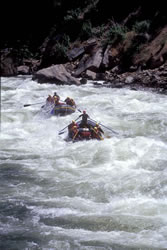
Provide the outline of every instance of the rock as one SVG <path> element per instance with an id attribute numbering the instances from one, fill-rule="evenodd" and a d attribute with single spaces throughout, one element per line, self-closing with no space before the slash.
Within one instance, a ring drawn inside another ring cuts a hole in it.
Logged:
<path id="1" fill-rule="evenodd" d="M 96 78 L 96 73 L 89 70 L 86 70 L 85 77 L 86 77 L 91 80 L 95 80 Z"/>
<path id="2" fill-rule="evenodd" d="M 167 29 L 167 25 L 165 25 L 156 36 L 141 49 L 140 52 L 135 55 L 133 59 L 133 64 L 136 65 L 140 65 L 145 64 L 147 68 L 153 69 L 157 67 L 159 67 L 164 64 L 167 59 L 167 43 L 166 39 Z"/>
<path id="3" fill-rule="evenodd" d="M 84 53 L 85 51 L 84 47 L 79 47 L 81 48 L 74 48 L 67 53 L 68 58 L 70 61 L 76 59 Z"/>
<path id="4" fill-rule="evenodd" d="M 69 84 L 69 85 L 73 84 L 80 85 L 80 81 L 76 78 L 72 76 L 71 75 L 71 74 L 67 72 L 64 66 L 60 64 L 61 65 L 56 65 L 46 68 L 42 69 L 38 71 L 33 75 L 32 80 L 36 80 L 40 83 L 47 83 L 64 84 Z"/>
<path id="5" fill-rule="evenodd" d="M 112 68 L 111 71 L 113 73 L 118 73 L 119 71 L 119 66 L 116 66 Z"/>
<path id="6" fill-rule="evenodd" d="M 134 78 L 132 76 L 128 76 L 127 78 L 126 76 L 125 83 L 130 84 L 134 82 Z"/>
<path id="7" fill-rule="evenodd" d="M 87 79 L 85 78 L 81 78 L 80 83 L 83 84 L 87 84 Z"/>
<path id="8" fill-rule="evenodd" d="M 75 76 L 79 76 L 81 73 L 88 69 L 94 71 L 95 71 L 99 68 L 102 61 L 102 48 L 100 48 L 92 55 L 94 56 L 85 55 L 81 60 L 78 66 L 78 67 L 74 73 Z"/>
<path id="9" fill-rule="evenodd" d="M 1 76 L 13 76 L 17 75 L 17 69 L 15 56 L 11 53 L 13 52 L 7 49 L 6 51 L 1 51 Z"/>
<path id="10" fill-rule="evenodd" d="M 95 48 L 95 47 L 97 44 L 96 39 L 92 38 L 88 40 L 87 39 L 85 46 L 84 46 L 86 54 L 87 53 L 91 53 L 93 48 Z"/>
<path id="11" fill-rule="evenodd" d="M 103 59 L 102 62 L 102 66 L 107 69 L 109 66 L 109 52 L 110 46 L 108 45 L 104 53 Z"/>
<path id="12" fill-rule="evenodd" d="M 25 75 L 31 74 L 30 73 L 30 67 L 25 65 L 21 65 L 23 66 L 18 66 L 17 68 L 18 74 Z"/>

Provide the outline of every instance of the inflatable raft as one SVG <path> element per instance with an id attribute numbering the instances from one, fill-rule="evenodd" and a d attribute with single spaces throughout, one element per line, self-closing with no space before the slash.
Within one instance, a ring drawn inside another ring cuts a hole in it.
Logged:
<path id="1" fill-rule="evenodd" d="M 87 140 L 95 139 L 98 140 L 103 140 L 104 138 L 102 136 L 103 131 L 100 126 L 96 123 L 90 120 L 87 121 L 87 126 L 81 127 L 81 121 L 76 122 L 76 124 L 75 125 L 71 124 L 68 127 L 68 135 L 66 140 L 69 141 L 74 141 L 72 142 Z"/>
<path id="2" fill-rule="evenodd" d="M 64 116 L 74 113 L 76 111 L 76 107 L 65 104 L 58 104 L 60 105 L 55 105 L 51 112 L 52 115 L 57 115 Z"/>

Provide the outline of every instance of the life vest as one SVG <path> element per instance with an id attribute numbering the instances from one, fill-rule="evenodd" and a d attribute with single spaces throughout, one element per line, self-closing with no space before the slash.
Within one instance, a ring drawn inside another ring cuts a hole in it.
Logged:
<path id="1" fill-rule="evenodd" d="M 59 96 L 54 96 L 53 99 L 54 97 L 54 101 L 55 105 L 58 105 L 62 103 L 59 102 L 60 98 Z"/>
<path id="2" fill-rule="evenodd" d="M 68 97 L 68 99 L 67 97 L 65 101 L 66 103 L 67 104 L 71 106 L 76 106 L 74 100 L 73 99 Z"/>
<path id="3" fill-rule="evenodd" d="M 54 103 L 54 98 L 53 97 L 49 95 L 46 100 L 46 103 L 50 104 Z"/>

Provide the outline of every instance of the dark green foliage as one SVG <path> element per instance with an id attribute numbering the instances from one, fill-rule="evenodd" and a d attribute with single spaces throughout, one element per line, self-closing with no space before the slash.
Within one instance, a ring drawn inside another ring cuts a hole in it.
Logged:
<path id="1" fill-rule="evenodd" d="M 72 20 L 76 20 L 81 12 L 81 9 L 80 8 L 76 8 L 76 9 L 69 10 L 68 9 L 67 14 L 64 18 L 65 21 L 67 22 Z"/>
<path id="2" fill-rule="evenodd" d="M 81 29 L 80 36 L 81 40 L 87 40 L 88 39 L 93 35 L 92 30 L 92 25 L 90 20 L 89 20 L 85 22 L 84 22 Z"/>
<path id="3" fill-rule="evenodd" d="M 133 56 L 140 51 L 141 47 L 143 46 L 143 42 L 137 34 L 133 39 L 131 43 L 131 45 L 122 55 L 121 61 L 121 65 L 124 69 L 129 70 L 130 65 L 132 65 Z"/>
<path id="4" fill-rule="evenodd" d="M 106 28 L 104 24 L 101 25 L 97 27 L 92 28 L 92 33 L 94 37 L 100 38 L 104 36 L 104 32 L 106 31 Z"/>
<path id="5" fill-rule="evenodd" d="M 59 41 L 56 42 L 54 46 L 54 50 L 56 51 L 56 56 L 58 60 L 58 58 L 62 58 L 66 59 L 67 55 L 66 56 L 70 43 L 70 39 L 68 35 L 64 34 L 62 37 L 61 42 Z"/>
<path id="6" fill-rule="evenodd" d="M 105 46 L 106 45 L 109 44 L 113 45 L 121 41 L 125 38 L 125 35 L 128 30 L 127 27 L 124 26 L 116 23 L 113 24 L 112 23 L 107 33 L 106 32 L 106 36 L 103 42 Z"/>
<path id="7" fill-rule="evenodd" d="M 142 20 L 144 21 L 137 22 L 133 25 L 132 29 L 137 33 L 144 33 L 149 31 L 150 25 L 150 20 Z"/>

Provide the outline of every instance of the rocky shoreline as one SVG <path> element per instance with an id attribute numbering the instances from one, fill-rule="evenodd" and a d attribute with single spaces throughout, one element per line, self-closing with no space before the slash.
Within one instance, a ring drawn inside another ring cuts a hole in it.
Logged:
<path id="1" fill-rule="evenodd" d="M 36 49 L 33 54 L 29 47 L 23 43 L 19 45 L 11 47 L 6 47 L 1 49 L 1 76 L 7 77 L 21 75 L 32 75 L 32 79 L 38 83 L 67 84 L 69 85 L 74 84 L 79 85 L 86 84 L 87 80 L 91 80 L 97 86 L 103 86 L 115 88 L 120 88 L 127 87 L 134 90 L 143 89 L 150 89 L 159 93 L 167 94 L 167 28 L 166 17 L 163 8 L 157 10 L 157 7 L 153 10 L 149 20 L 146 19 L 148 13 L 143 14 L 145 9 L 145 5 L 139 7 L 136 4 L 136 10 L 132 12 L 126 12 L 127 16 L 123 18 L 119 23 L 112 20 L 108 20 L 97 21 L 96 26 L 92 24 L 96 14 L 95 9 L 99 12 L 102 1 L 98 0 L 96 3 L 84 6 L 79 16 L 75 15 L 75 10 L 67 10 L 67 13 L 71 13 L 71 17 L 67 14 L 65 20 L 63 15 L 60 19 L 60 27 L 53 26 L 48 35 Z M 75 32 L 75 38 L 72 30 L 78 28 L 79 33 Z M 61 30 L 64 29 L 64 33 L 60 33 Z M 63 28 L 66 23 L 67 28 Z M 87 16 L 89 12 L 89 20 Z"/>
<path id="2" fill-rule="evenodd" d="M 15 62 L 14 58 L 10 50 L 5 52 L 3 55 L 1 71 L 1 75 L 9 77 L 19 75 L 27 75 L 32 74 L 32 79 L 40 83 L 67 84 L 69 85 L 74 84 L 78 85 L 82 84 L 86 84 L 87 80 L 92 80 L 96 86 L 102 86 L 114 88 L 120 88 L 127 87 L 134 90 L 143 89 L 149 89 L 160 93 L 167 94 L 167 63 L 166 61 L 158 67 L 151 69 L 144 69 L 140 66 L 132 65 L 129 71 L 121 72 L 120 65 L 116 65 L 110 69 L 108 65 L 102 68 L 100 64 L 104 65 L 104 61 L 111 60 L 110 55 L 105 53 L 102 56 L 102 49 L 97 46 L 93 40 L 94 44 L 88 54 L 82 52 L 83 56 L 78 59 L 78 51 L 83 51 L 82 46 L 76 52 L 75 48 L 69 51 L 69 57 L 73 52 L 73 60 L 70 61 L 70 57 L 68 62 L 64 64 L 58 64 L 48 67 L 40 69 L 41 61 L 32 59 L 27 60 L 23 60 L 23 65 L 18 66 Z M 103 83 L 99 83 L 98 81 L 103 81 Z"/>

